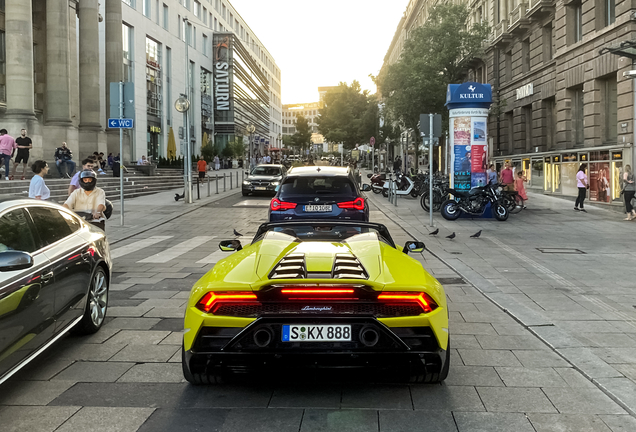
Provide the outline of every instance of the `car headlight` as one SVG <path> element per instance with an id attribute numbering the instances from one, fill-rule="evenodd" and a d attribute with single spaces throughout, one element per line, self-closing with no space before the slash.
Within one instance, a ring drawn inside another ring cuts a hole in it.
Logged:
<path id="1" fill-rule="evenodd" d="M 250 185 L 251 183 L 250 181 L 244 180 L 243 183 L 243 185 Z"/>
<path id="2" fill-rule="evenodd" d="M 271 185 L 273 186 L 277 186 L 281 183 L 279 182 L 272 182 Z"/>

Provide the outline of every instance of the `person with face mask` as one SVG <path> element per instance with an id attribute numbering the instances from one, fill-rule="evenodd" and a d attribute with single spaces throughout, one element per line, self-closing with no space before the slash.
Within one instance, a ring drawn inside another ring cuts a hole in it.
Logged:
<path id="1" fill-rule="evenodd" d="M 80 173 L 80 188 L 73 191 L 63 205 L 65 207 L 74 211 L 86 214 L 92 216 L 90 223 L 104 230 L 106 219 L 103 212 L 106 208 L 106 199 L 105 192 L 100 188 L 96 186 L 97 182 L 97 176 L 95 172 L 91 170 L 85 170 Z"/>

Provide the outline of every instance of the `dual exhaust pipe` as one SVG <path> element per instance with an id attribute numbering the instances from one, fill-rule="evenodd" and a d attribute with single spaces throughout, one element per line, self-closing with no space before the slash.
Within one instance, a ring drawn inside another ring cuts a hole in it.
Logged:
<path id="1" fill-rule="evenodd" d="M 265 348 L 270 345 L 274 338 L 273 332 L 268 327 L 261 327 L 253 333 L 253 340 L 256 346 L 260 348 Z M 359 338 L 361 343 L 367 348 L 374 347 L 378 343 L 380 336 L 378 332 L 373 328 L 369 327 L 365 327 L 360 331 Z"/>

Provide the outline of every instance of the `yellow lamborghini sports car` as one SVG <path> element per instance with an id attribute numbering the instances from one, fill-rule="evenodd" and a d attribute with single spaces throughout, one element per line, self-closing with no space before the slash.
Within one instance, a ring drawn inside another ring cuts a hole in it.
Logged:
<path id="1" fill-rule="evenodd" d="M 377 223 L 315 220 L 266 223 L 260 226 L 251 244 L 243 248 L 238 240 L 221 241 L 220 248 L 233 253 L 219 262 L 195 284 L 191 292 L 185 316 L 182 362 L 184 376 L 191 384 L 217 383 L 229 375 L 277 367 L 292 368 L 314 367 L 353 368 L 376 368 L 400 373 L 411 382 L 438 382 L 447 378 L 449 367 L 448 311 L 445 293 L 439 282 L 407 253 L 423 252 L 424 243 L 409 241 L 403 248 L 395 245 L 386 227 Z"/>

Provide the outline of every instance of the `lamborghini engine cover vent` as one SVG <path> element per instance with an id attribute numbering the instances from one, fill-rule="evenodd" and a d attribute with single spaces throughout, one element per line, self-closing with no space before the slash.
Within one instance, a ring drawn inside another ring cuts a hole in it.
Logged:
<path id="1" fill-rule="evenodd" d="M 269 279 L 303 279 L 307 277 L 307 273 L 304 254 L 290 254 L 283 258 L 279 262 L 269 274 Z"/>
<path id="2" fill-rule="evenodd" d="M 335 258 L 331 276 L 335 279 L 368 279 L 368 275 L 362 265 L 357 258 L 351 255 L 337 254 Z"/>

